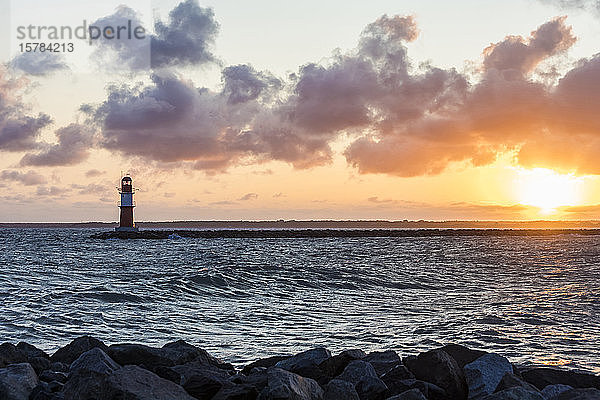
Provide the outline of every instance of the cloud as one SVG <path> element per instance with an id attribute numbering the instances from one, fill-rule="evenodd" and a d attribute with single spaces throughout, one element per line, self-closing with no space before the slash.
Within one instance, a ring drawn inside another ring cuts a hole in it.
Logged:
<path id="1" fill-rule="evenodd" d="M 27 74 L 35 76 L 43 76 L 51 74 L 55 72 L 69 69 L 64 56 L 62 53 L 48 52 L 24 52 L 12 59 L 10 63 L 11 67 L 19 70 Z"/>
<path id="2" fill-rule="evenodd" d="M 255 200 L 258 198 L 258 194 L 254 193 L 248 193 L 238 199 L 240 201 L 244 201 Z"/>
<path id="3" fill-rule="evenodd" d="M 222 88 L 216 91 L 196 86 L 174 72 L 153 73 L 149 84 L 111 86 L 106 100 L 99 105 L 87 105 L 81 108 L 96 124 L 100 133 L 97 146 L 126 155 L 163 163 L 184 162 L 196 169 L 211 173 L 222 172 L 235 165 L 258 164 L 269 161 L 284 161 L 298 168 L 309 168 L 330 163 L 334 153 L 330 145 L 343 136 L 351 142 L 342 152 L 347 162 L 361 173 L 380 173 L 405 177 L 439 174 L 455 163 L 477 166 L 492 164 L 500 153 L 512 153 L 520 165 L 558 168 L 585 173 L 600 173 L 600 165 L 595 160 L 600 144 L 594 133 L 600 128 L 597 110 L 600 105 L 600 60 L 598 56 L 582 60 L 556 82 L 545 82 L 539 69 L 567 51 L 577 41 L 563 16 L 540 25 L 528 37 L 508 36 L 483 50 L 480 68 L 472 75 L 428 64 L 412 65 L 406 45 L 417 38 L 418 32 L 414 18 L 384 15 L 366 27 L 361 34 L 356 49 L 346 53 L 336 52 L 324 63 L 306 63 L 284 81 L 265 71 L 258 71 L 250 65 L 235 65 L 222 69 Z M 205 16 L 189 1 L 181 5 Z M 180 11 L 173 11 L 170 24 L 182 17 Z"/>
<path id="4" fill-rule="evenodd" d="M 38 186 L 36 191 L 36 195 L 41 196 L 46 196 L 55 197 L 62 196 L 70 191 L 69 190 L 69 189 L 57 187 L 55 186 L 48 187 L 44 186 Z"/>
<path id="5" fill-rule="evenodd" d="M 97 177 L 102 175 L 106 173 L 106 171 L 101 171 L 97 169 L 91 169 L 87 171 L 86 170 L 85 176 L 88 177 Z"/>
<path id="6" fill-rule="evenodd" d="M 12 151 L 10 152 L 29 150 L 37 147 L 37 140 L 43 128 L 49 125 L 52 121 L 48 115 L 40 113 L 36 116 L 29 115 L 29 107 L 21 101 L 21 92 L 28 82 L 23 79 L 15 79 L 8 76 L 8 71 L 4 67 L 0 65 L 0 151 Z"/>
<path id="7" fill-rule="evenodd" d="M 56 135 L 58 139 L 58 143 L 53 145 L 44 144 L 41 152 L 33 154 L 25 154 L 19 163 L 23 166 L 65 166 L 78 164 L 87 159 L 89 155 L 89 151 L 92 144 L 92 136 L 90 131 L 84 126 L 77 124 L 71 124 L 71 125 L 61 128 L 56 131 Z"/>
<path id="8" fill-rule="evenodd" d="M 575 37 L 570 26 L 565 25 L 566 17 L 559 17 L 542 25 L 536 30 L 532 32 L 530 37 L 527 40 L 520 36 L 508 36 L 504 41 L 491 45 L 484 50 L 484 57 L 483 66 L 486 71 L 493 69 L 505 72 L 513 72 L 521 74 L 526 74 L 532 72 L 537 65 L 542 61 L 554 55 L 568 50 L 576 41 Z"/>
<path id="9" fill-rule="evenodd" d="M 168 21 L 157 20 L 154 24 L 154 35 L 146 29 L 142 39 L 125 37 L 121 39 L 100 39 L 93 41 L 97 48 L 94 56 L 101 65 L 111 58 L 116 58 L 120 67 L 127 67 L 131 70 L 136 71 L 213 63 L 219 62 L 211 50 L 219 30 L 219 25 L 216 20 L 212 9 L 200 7 L 197 0 L 187 0 L 180 3 L 170 11 Z M 144 27 L 139 15 L 131 8 L 121 5 L 113 14 L 96 20 L 91 25 L 100 27 L 109 26 L 127 26 L 130 20 L 133 27 Z"/>
<path id="10" fill-rule="evenodd" d="M 563 9 L 576 9 L 586 11 L 591 11 L 600 14 L 600 0 L 539 0 L 543 2 L 543 3 L 555 5 Z"/>
<path id="11" fill-rule="evenodd" d="M 46 178 L 34 171 L 22 172 L 17 171 L 3 170 L 0 174 L 0 180 L 9 181 L 19 182 L 26 186 L 31 186 L 35 185 L 44 184 L 47 182 Z"/>

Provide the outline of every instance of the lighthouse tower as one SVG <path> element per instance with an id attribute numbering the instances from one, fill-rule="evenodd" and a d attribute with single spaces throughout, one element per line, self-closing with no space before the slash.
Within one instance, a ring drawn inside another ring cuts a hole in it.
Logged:
<path id="1" fill-rule="evenodd" d="M 138 229 L 135 225 L 133 215 L 133 210 L 135 206 L 134 197 L 135 190 L 132 185 L 132 180 L 130 176 L 126 175 L 121 180 L 121 186 L 118 190 L 121 196 L 121 200 L 119 205 L 120 211 L 120 221 L 119 226 L 115 231 L 138 231 Z"/>

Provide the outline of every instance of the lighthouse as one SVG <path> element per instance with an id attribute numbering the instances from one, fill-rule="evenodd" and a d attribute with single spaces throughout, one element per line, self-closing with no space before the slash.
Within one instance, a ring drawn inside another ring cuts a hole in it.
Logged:
<path id="1" fill-rule="evenodd" d="M 126 175 L 121 180 L 121 185 L 118 189 L 121 198 L 119 206 L 120 210 L 120 221 L 119 226 L 115 231 L 133 231 L 137 233 L 138 229 L 135 225 L 133 215 L 133 210 L 135 206 L 134 197 L 135 190 L 132 185 L 132 180 L 130 176 Z"/>

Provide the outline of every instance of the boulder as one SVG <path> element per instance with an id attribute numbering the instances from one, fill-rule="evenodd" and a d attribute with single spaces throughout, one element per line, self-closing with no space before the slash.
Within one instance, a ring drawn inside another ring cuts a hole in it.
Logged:
<path id="1" fill-rule="evenodd" d="M 417 389 L 412 389 L 391 397 L 385 400 L 427 400 L 427 398 L 423 395 L 421 391 Z"/>
<path id="2" fill-rule="evenodd" d="M 359 396 L 355 389 L 353 384 L 347 381 L 336 379 L 332 379 L 324 388 L 324 393 L 323 400 L 337 400 L 341 399 L 354 400 L 360 400 Z"/>
<path id="3" fill-rule="evenodd" d="M 443 347 L 440 350 L 444 351 L 454 358 L 458 365 L 462 368 L 466 365 L 474 361 L 487 353 L 483 351 L 479 350 L 473 350 L 461 345 L 455 344 L 451 344 Z"/>
<path id="4" fill-rule="evenodd" d="M 563 392 L 567 391 L 568 390 L 573 389 L 571 386 L 559 384 L 554 384 L 556 385 L 549 385 L 544 388 L 541 392 L 545 399 L 552 399 L 554 398 Z"/>
<path id="5" fill-rule="evenodd" d="M 396 352 L 392 350 L 388 350 L 386 351 L 378 351 L 369 353 L 363 360 L 370 363 L 374 368 L 378 376 L 382 376 L 383 374 L 391 369 L 397 365 L 402 363 L 400 356 Z"/>
<path id="6" fill-rule="evenodd" d="M 194 400 L 182 387 L 168 380 L 161 378 L 155 374 L 147 370 L 134 365 L 128 365 L 113 372 L 106 380 L 106 384 L 99 399 L 105 400 L 114 399 L 141 400 Z"/>
<path id="7" fill-rule="evenodd" d="M 248 385 L 254 387 L 259 394 L 268 384 L 268 369 L 262 368 L 257 367 L 252 369 L 252 371 L 249 375 L 239 374 L 232 376 L 229 380 L 229 382 L 238 385 Z"/>
<path id="8" fill-rule="evenodd" d="M 192 361 L 197 361 L 225 370 L 234 371 L 235 369 L 233 365 L 225 362 L 211 355 L 205 350 L 189 344 L 182 340 L 177 341 L 165 344 L 162 348 L 168 351 L 168 357 L 172 358 L 175 365 L 183 364 Z"/>
<path id="9" fill-rule="evenodd" d="M 525 388 L 521 387 L 513 387 L 508 389 L 488 395 L 481 398 L 484 400 L 545 400 L 543 396 L 539 392 L 535 391 L 530 391 Z"/>
<path id="10" fill-rule="evenodd" d="M 83 373 L 94 373 L 102 375 L 108 375 L 121 367 L 107 355 L 104 351 L 97 347 L 84 353 L 73 362 L 70 367 L 70 374 Z"/>
<path id="11" fill-rule="evenodd" d="M 362 359 L 366 357 L 366 354 L 362 350 L 356 349 L 351 349 L 343 351 L 339 354 L 329 358 L 323 361 L 319 366 L 322 371 L 330 377 L 334 377 L 338 375 L 343 372 L 347 365 L 352 361 Z"/>
<path id="12" fill-rule="evenodd" d="M 201 400 L 209 400 L 213 398 L 213 396 L 223 388 L 227 381 L 217 376 L 209 374 L 195 375 L 188 378 L 182 385 L 186 392 L 193 396 L 195 398 Z"/>
<path id="13" fill-rule="evenodd" d="M 62 372 L 57 372 L 49 370 L 45 370 L 39 375 L 39 379 L 42 381 L 47 382 L 57 381 L 55 382 L 65 383 L 67 379 L 67 374 L 66 374 Z"/>
<path id="14" fill-rule="evenodd" d="M 507 373 L 501 380 L 495 390 L 497 392 L 508 389 L 514 387 L 522 387 L 528 390 L 533 391 L 538 391 L 536 387 L 523 380 L 523 379 L 512 373 Z"/>
<path id="15" fill-rule="evenodd" d="M 463 368 L 468 388 L 468 398 L 476 400 L 491 394 L 495 391 L 505 374 L 513 374 L 512 364 L 504 357 L 493 353 L 488 353 L 478 358 L 474 361 L 464 366 Z"/>
<path id="16" fill-rule="evenodd" d="M 600 376 L 577 372 L 543 367 L 545 368 L 535 368 L 526 370 L 521 372 L 523 379 L 532 384 L 542 391 L 547 385 L 561 384 L 570 386 L 574 388 L 592 388 L 600 389 Z"/>
<path id="17" fill-rule="evenodd" d="M 596 400 L 600 399 L 600 390 L 593 388 L 574 388 L 563 392 L 556 396 L 550 399 L 553 400 Z"/>
<path id="18" fill-rule="evenodd" d="M 240 385 L 229 385 L 220 389 L 211 400 L 254 400 L 258 397 L 258 392 L 256 388 L 251 385 L 242 384 Z"/>
<path id="19" fill-rule="evenodd" d="M 405 380 L 393 381 L 388 387 L 387 395 L 390 396 L 397 395 L 413 389 L 417 389 L 427 398 L 431 400 L 447 400 L 448 396 L 444 390 L 431 383 L 414 379 L 407 379 Z"/>
<path id="20" fill-rule="evenodd" d="M 27 361 L 34 369 L 38 375 L 42 372 L 51 368 L 51 363 L 49 359 L 42 357 L 29 357 L 28 356 Z"/>
<path id="21" fill-rule="evenodd" d="M 83 336 L 73 340 L 72 342 L 56 351 L 50 358 L 50 362 L 60 362 L 66 364 L 70 364 L 78 358 L 82 354 L 92 349 L 97 347 L 106 352 L 108 348 L 103 342 L 90 336 Z"/>
<path id="22" fill-rule="evenodd" d="M 308 364 L 316 365 L 317 366 L 327 359 L 331 357 L 330 351 L 324 348 L 315 348 L 297 354 L 293 356 L 286 359 L 280 361 L 275 364 L 275 367 L 289 371 L 292 371 L 297 368 L 304 367 Z"/>
<path id="23" fill-rule="evenodd" d="M 414 379 L 414 376 L 404 365 L 400 364 L 394 367 L 390 370 L 381 376 L 382 381 L 391 389 L 392 386 L 394 386 L 395 382 L 402 381 L 409 379 Z"/>
<path id="24" fill-rule="evenodd" d="M 267 371 L 268 379 L 267 386 L 261 391 L 258 397 L 259 400 L 322 400 L 324 393 L 320 386 L 313 380 L 309 378 L 304 378 L 298 375 L 280 368 L 272 367 Z"/>
<path id="25" fill-rule="evenodd" d="M 180 384 L 185 387 L 192 378 L 197 382 L 201 381 L 222 382 L 228 381 L 231 377 L 230 372 L 226 370 L 220 369 L 212 365 L 208 365 L 199 360 L 198 361 L 194 361 L 181 365 L 180 364 L 169 368 L 180 376 L 179 383 Z"/>
<path id="26" fill-rule="evenodd" d="M 69 370 L 69 365 L 59 362 L 51 362 L 49 370 L 50 369 L 51 371 L 60 372 L 68 372 Z"/>
<path id="27" fill-rule="evenodd" d="M 42 358 L 49 359 L 50 357 L 47 353 L 42 350 L 39 349 L 32 345 L 25 342 L 19 342 L 16 346 L 17 350 L 18 349 L 28 357 L 28 358 L 33 357 L 38 357 Z"/>
<path id="28" fill-rule="evenodd" d="M 17 364 L 11 364 L 4 368 L 0 368 L 0 399 L 5 400 L 27 400 L 33 390 L 39 383 L 38 377 L 29 363 L 19 363 Z"/>
<path id="29" fill-rule="evenodd" d="M 372 400 L 383 399 L 388 389 L 384 382 L 379 378 L 373 366 L 368 362 L 361 360 L 356 360 L 351 362 L 337 378 L 352 383 L 361 400 Z"/>
<path id="30" fill-rule="evenodd" d="M 273 366 L 280 361 L 286 360 L 291 356 L 270 356 L 272 357 L 263 358 L 255 361 L 244 366 L 241 372 L 246 375 L 250 374 L 251 371 L 255 368 L 268 368 Z"/>
<path id="31" fill-rule="evenodd" d="M 410 370 L 417 379 L 426 381 L 434 384 L 445 391 L 449 399 L 458 400 L 463 400 L 467 399 L 468 393 L 468 388 L 463 370 L 460 367 L 454 359 L 444 351 L 440 350 L 432 350 L 415 356 L 407 357 L 404 361 L 404 365 Z"/>
<path id="32" fill-rule="evenodd" d="M 15 346 L 10 343 L 4 343 L 0 345 L 0 368 L 3 368 L 11 364 L 22 363 L 26 363 L 27 359 L 26 355 Z"/>
<path id="33" fill-rule="evenodd" d="M 81 354 L 70 366 L 69 378 L 64 386 L 63 391 L 66 400 L 93 400 L 100 399 L 106 387 L 106 381 L 111 374 L 121 368 L 117 363 L 113 360 L 102 350 L 98 346 Z"/>

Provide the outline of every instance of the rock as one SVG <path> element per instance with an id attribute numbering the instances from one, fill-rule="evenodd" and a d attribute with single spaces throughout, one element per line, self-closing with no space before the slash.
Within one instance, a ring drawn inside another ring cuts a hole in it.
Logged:
<path id="1" fill-rule="evenodd" d="M 543 396 L 539 392 L 535 391 L 530 391 L 522 387 L 513 387 L 508 389 L 488 395 L 489 396 L 482 397 L 482 400 L 545 400 Z"/>
<path id="2" fill-rule="evenodd" d="M 205 374 L 201 375 L 194 375 L 187 379 L 183 385 L 184 390 L 198 400 L 211 400 L 215 394 L 221 390 L 227 381 L 222 379 L 217 376 L 209 374 Z"/>
<path id="3" fill-rule="evenodd" d="M 423 395 L 421 391 L 417 389 L 412 389 L 391 397 L 385 400 L 427 400 L 427 398 Z"/>
<path id="4" fill-rule="evenodd" d="M 483 351 L 479 350 L 473 350 L 461 345 L 455 344 L 451 344 L 443 347 L 440 350 L 444 351 L 456 360 L 457 364 L 462 368 L 466 365 L 474 361 L 487 353 Z"/>
<path id="5" fill-rule="evenodd" d="M 10 343 L 4 343 L 0 345 L 0 368 L 3 368 L 10 364 L 25 363 L 27 362 L 27 358 L 25 354 L 18 349 L 17 347 Z"/>
<path id="6" fill-rule="evenodd" d="M 208 354 L 205 350 L 200 349 L 183 341 L 179 341 L 167 344 L 161 348 L 156 348 L 138 344 L 119 344 L 110 346 L 107 353 L 112 359 L 121 365 L 134 365 L 143 366 L 150 370 L 158 366 L 168 367 L 185 364 L 195 360 L 220 369 L 233 371 L 234 367 L 231 364 L 225 363 Z"/>
<path id="7" fill-rule="evenodd" d="M 52 362 L 49 369 L 52 371 L 59 372 L 68 372 L 69 370 L 69 365 L 59 362 Z"/>
<path id="8" fill-rule="evenodd" d="M 362 359 L 366 357 L 366 354 L 362 350 L 356 349 L 351 349 L 343 351 L 339 354 L 329 358 L 320 363 L 319 366 L 322 371 L 330 377 L 334 377 L 338 375 L 343 372 L 347 365 L 352 361 Z"/>
<path id="9" fill-rule="evenodd" d="M 337 400 L 341 399 L 354 400 L 360 400 L 359 396 L 355 389 L 353 384 L 347 381 L 336 379 L 332 379 L 324 388 L 324 400 Z"/>
<path id="10" fill-rule="evenodd" d="M 255 368 L 268 368 L 273 366 L 280 361 L 286 360 L 291 356 L 273 356 L 271 357 L 263 358 L 246 365 L 241 372 L 246 375 L 250 374 L 251 370 Z"/>
<path id="11" fill-rule="evenodd" d="M 43 371 L 50 369 L 51 363 L 49 359 L 42 357 L 29 357 L 28 356 L 27 361 L 34 369 L 38 375 Z"/>
<path id="12" fill-rule="evenodd" d="M 50 358 L 50 362 L 59 362 L 67 364 L 70 364 L 78 358 L 82 354 L 96 347 L 97 347 L 106 352 L 108 348 L 103 342 L 90 336 L 83 336 L 73 340 L 72 342 L 56 351 Z"/>
<path id="13" fill-rule="evenodd" d="M 67 379 L 67 374 L 61 372 L 57 372 L 49 370 L 45 370 L 39 375 L 39 379 L 42 381 L 47 382 L 57 381 L 58 382 L 65 383 Z"/>
<path id="14" fill-rule="evenodd" d="M 403 381 L 409 379 L 415 379 L 414 375 L 403 365 L 399 364 L 401 365 L 397 365 L 387 372 L 382 375 L 381 378 L 382 380 L 390 390 L 394 386 L 395 382 Z M 399 392 L 393 394 L 399 394 Z"/>
<path id="15" fill-rule="evenodd" d="M 252 371 L 249 375 L 239 374 L 231 377 L 229 381 L 237 385 L 249 385 L 255 388 L 258 393 L 259 393 L 267 386 L 268 382 L 268 376 L 267 369 L 256 367 Z"/>
<path id="16" fill-rule="evenodd" d="M 538 391 L 536 387 L 532 385 L 525 381 L 521 378 L 512 373 L 506 373 L 494 391 L 497 392 L 508 389 L 514 387 L 522 387 L 530 391 L 534 391 L 534 392 Z"/>
<path id="17" fill-rule="evenodd" d="M 203 363 L 225 370 L 234 371 L 235 369 L 233 365 L 222 361 L 211 355 L 205 350 L 189 344 L 182 340 L 177 341 L 165 344 L 162 348 L 168 351 L 168 357 L 172 358 L 175 365 L 182 364 L 193 361 L 200 361 Z"/>
<path id="18" fill-rule="evenodd" d="M 106 381 L 110 375 L 121 367 L 102 350 L 98 346 L 81 354 L 70 366 L 69 379 L 65 383 L 63 391 L 66 400 L 92 400 L 101 399 L 102 394 L 106 388 Z"/>
<path id="19" fill-rule="evenodd" d="M 337 378 L 352 383 L 361 400 L 383 399 L 388 388 L 382 380 L 378 376 L 373 366 L 368 362 L 361 360 L 356 360 L 351 362 Z"/>
<path id="20" fill-rule="evenodd" d="M 276 367 L 272 367 L 267 371 L 268 379 L 267 386 L 261 391 L 258 397 L 259 400 L 322 400 L 324 392 L 315 380 L 308 378 L 304 378 L 291 372 Z"/>
<path id="21" fill-rule="evenodd" d="M 219 390 L 211 400 L 255 400 L 258 395 L 258 391 L 254 386 L 242 384 L 243 385 L 236 385 L 224 387 Z"/>
<path id="22" fill-rule="evenodd" d="M 561 384 L 570 386 L 574 388 L 592 388 L 600 389 L 600 376 L 597 376 L 589 374 L 551 368 L 533 368 L 522 372 L 523 379 L 532 384 L 542 391 L 547 385 Z"/>
<path id="23" fill-rule="evenodd" d="M 468 399 L 479 399 L 493 393 L 502 379 L 507 374 L 513 374 L 512 364 L 505 358 L 499 355 L 493 353 L 489 353 L 478 358 L 474 361 L 464 366 L 463 368 L 468 388 Z"/>
<path id="24" fill-rule="evenodd" d="M 414 379 L 408 379 L 391 382 L 388 388 L 387 396 L 397 395 L 413 389 L 418 389 L 427 398 L 431 400 L 447 400 L 448 396 L 444 390 L 431 383 Z"/>
<path id="25" fill-rule="evenodd" d="M 230 372 L 216 367 L 212 365 L 205 364 L 199 360 L 197 361 L 193 361 L 185 364 L 172 367 L 170 369 L 180 375 L 180 383 L 182 386 L 186 386 L 190 380 L 202 381 L 205 378 L 211 381 L 225 382 L 231 378 Z"/>
<path id="26" fill-rule="evenodd" d="M 552 399 L 562 393 L 568 390 L 573 389 L 571 386 L 559 384 L 554 384 L 556 385 L 549 385 L 544 388 L 541 392 L 545 399 Z"/>
<path id="27" fill-rule="evenodd" d="M 317 366 L 327 359 L 331 357 L 330 351 L 324 348 L 315 348 L 297 354 L 293 356 L 286 359 L 280 361 L 275 364 L 275 367 L 289 371 L 292 371 L 297 368 L 304 367 L 308 364 L 316 365 Z"/>
<path id="28" fill-rule="evenodd" d="M 418 356 L 407 357 L 404 361 L 404 365 L 412 372 L 417 379 L 426 381 L 432 383 L 441 388 L 445 391 L 450 399 L 457 400 L 462 400 L 467 399 L 468 393 L 468 388 L 463 370 L 459 366 L 455 360 L 446 352 L 439 350 L 432 350 L 427 352 L 419 354 Z"/>
<path id="29" fill-rule="evenodd" d="M 113 372 L 106 380 L 106 384 L 99 399 L 105 400 L 114 399 L 141 400 L 193 400 L 193 398 L 180 386 L 168 380 L 164 379 L 149 371 L 140 367 L 133 365 L 128 365 Z"/>
<path id="30" fill-rule="evenodd" d="M 16 346 L 17 350 L 18 349 L 29 358 L 32 357 L 38 357 L 42 358 L 49 359 L 50 357 L 47 353 L 42 350 L 39 349 L 32 345 L 25 342 L 19 342 Z"/>
<path id="31" fill-rule="evenodd" d="M 97 347 L 84 353 L 73 362 L 70 367 L 70 373 L 74 374 L 77 373 L 94 373 L 102 375 L 108 375 L 121 367 L 107 355 L 104 351 Z"/>
<path id="32" fill-rule="evenodd" d="M 276 363 L 275 367 L 287 370 L 303 377 L 312 379 L 316 381 L 320 384 L 326 384 L 331 378 L 326 372 L 321 369 L 320 364 L 321 364 L 331 358 L 331 354 L 326 348 L 316 348 L 298 354 Z"/>
<path id="33" fill-rule="evenodd" d="M 397 365 L 402 363 L 400 356 L 394 351 L 390 350 L 386 351 L 373 352 L 369 353 L 363 360 L 370 363 L 374 368 L 378 376 L 382 376 L 383 374 L 391 369 Z"/>
<path id="34" fill-rule="evenodd" d="M 596 400 L 600 399 L 600 390 L 593 388 L 575 388 L 568 390 L 561 393 L 555 397 L 551 398 L 551 400 Z"/>
<path id="35" fill-rule="evenodd" d="M 5 400 L 28 400 L 29 396 L 33 390 L 39 383 L 38 377 L 29 363 L 19 363 L 17 364 L 11 364 L 4 368 L 0 369 L 0 399 Z"/>

